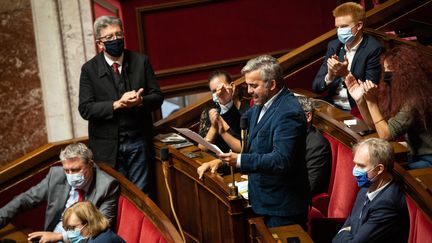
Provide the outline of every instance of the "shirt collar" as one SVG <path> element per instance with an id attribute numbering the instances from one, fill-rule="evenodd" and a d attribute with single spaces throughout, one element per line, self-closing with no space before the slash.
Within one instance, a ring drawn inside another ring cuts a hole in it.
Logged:
<path id="1" fill-rule="evenodd" d="M 349 49 L 348 50 L 346 43 L 344 47 L 346 52 L 356 52 L 358 48 L 362 42 L 363 40 L 363 36 L 358 43 L 353 47 Z"/>
<path id="2" fill-rule="evenodd" d="M 114 62 L 114 61 L 109 58 L 105 55 L 105 54 L 104 52 L 104 57 L 109 66 L 111 67 Z M 123 62 L 124 54 L 124 52 L 123 52 L 119 59 L 116 61 L 115 62 L 119 64 L 121 66 Z"/>
<path id="3" fill-rule="evenodd" d="M 280 94 L 283 89 L 280 89 L 277 93 L 264 104 L 262 110 L 264 110 L 264 111 L 268 109 L 272 104 L 277 96 Z"/>
<path id="4" fill-rule="evenodd" d="M 370 201 L 372 201 L 379 193 L 380 192 L 386 187 L 389 185 L 392 180 L 391 180 L 384 185 L 378 189 L 372 192 L 367 192 L 366 194 Z"/>

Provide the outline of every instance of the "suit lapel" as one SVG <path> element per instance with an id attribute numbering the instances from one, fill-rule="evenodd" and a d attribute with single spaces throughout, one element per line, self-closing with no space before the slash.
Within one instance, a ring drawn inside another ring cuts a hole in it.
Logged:
<path id="1" fill-rule="evenodd" d="M 111 75 L 111 71 L 104 57 L 103 52 L 102 52 L 100 53 L 99 53 L 97 58 L 98 76 L 100 81 L 106 83 L 104 86 L 107 88 L 109 93 L 115 95 L 118 100 L 120 98 L 118 94 L 118 89 L 115 83 L 114 77 Z"/>
<path id="2" fill-rule="evenodd" d="M 351 73 L 353 68 L 354 68 L 359 57 L 359 55 L 361 55 L 363 53 L 362 48 L 363 50 L 366 46 L 368 38 L 367 35 L 363 35 L 363 39 L 354 55 L 351 66 L 351 71 L 350 69 Z M 364 79 L 363 81 L 365 81 Z"/>
<path id="3" fill-rule="evenodd" d="M 257 116 L 251 121 L 255 121 L 252 125 L 251 133 L 248 141 L 252 141 L 255 136 L 257 135 L 258 131 L 262 129 L 262 128 L 269 120 L 272 116 L 276 109 L 279 105 L 281 98 L 287 91 L 287 90 L 288 89 L 284 88 L 283 89 L 278 95 L 275 99 L 272 104 L 266 112 L 258 123 L 256 123 L 258 119 L 261 109 L 257 109 L 257 112 L 255 112 L 254 116 Z"/>

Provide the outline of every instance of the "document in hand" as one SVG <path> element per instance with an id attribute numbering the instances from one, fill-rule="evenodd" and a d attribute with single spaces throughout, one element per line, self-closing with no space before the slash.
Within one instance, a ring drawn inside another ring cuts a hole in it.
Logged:
<path id="1" fill-rule="evenodd" d="M 223 153 L 217 146 L 211 143 L 210 143 L 198 134 L 194 132 L 187 128 L 179 128 L 171 127 L 182 134 L 188 138 L 204 146 L 209 150 L 215 153 L 215 154 L 219 154 Z"/>

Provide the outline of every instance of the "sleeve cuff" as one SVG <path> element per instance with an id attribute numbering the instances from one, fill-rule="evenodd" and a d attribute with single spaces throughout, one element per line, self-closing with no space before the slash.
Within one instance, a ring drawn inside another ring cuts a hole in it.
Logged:
<path id="1" fill-rule="evenodd" d="M 241 166 L 241 154 L 238 154 L 236 164 L 236 168 L 240 168 Z"/>

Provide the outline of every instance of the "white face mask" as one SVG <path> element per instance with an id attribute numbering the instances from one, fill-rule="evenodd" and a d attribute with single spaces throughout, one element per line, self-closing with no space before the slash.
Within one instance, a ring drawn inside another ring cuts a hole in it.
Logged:
<path id="1" fill-rule="evenodd" d="M 70 174 L 66 174 L 66 177 L 68 182 L 71 187 L 79 189 L 82 189 L 85 183 L 85 179 L 83 173 L 79 172 L 80 173 Z"/>
<path id="2" fill-rule="evenodd" d="M 212 98 L 213 102 L 217 105 L 219 105 L 218 95 L 217 97 L 216 93 L 212 93 Z"/>

